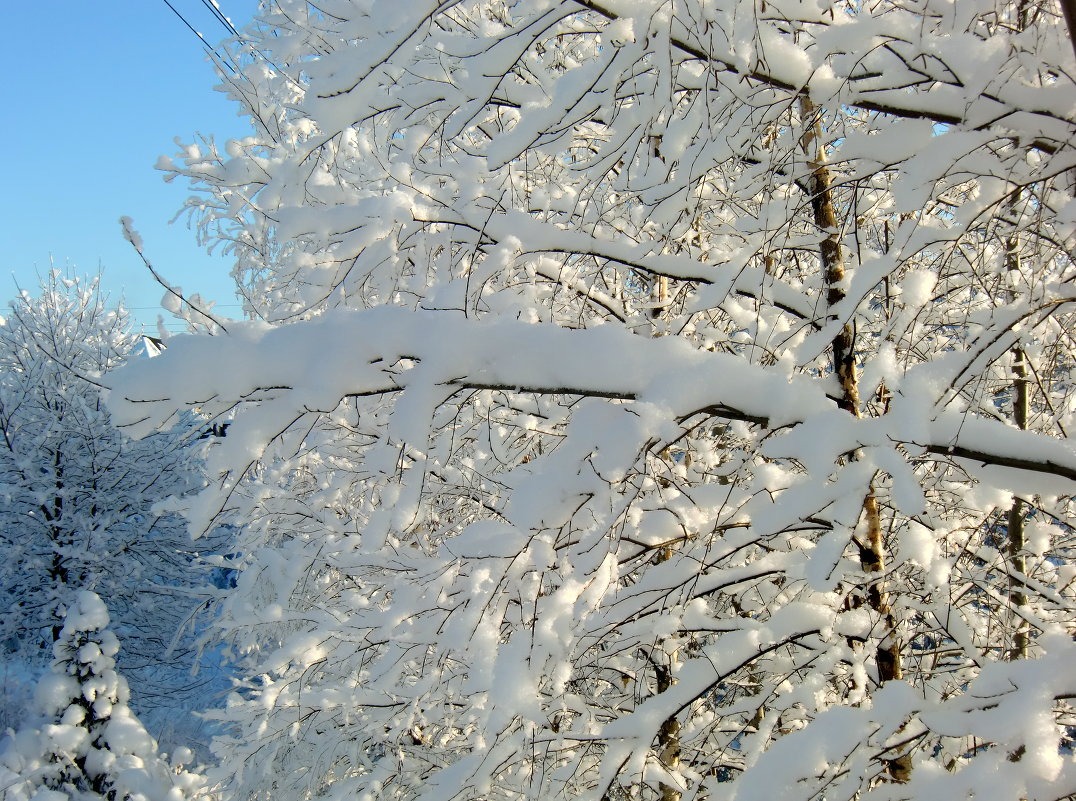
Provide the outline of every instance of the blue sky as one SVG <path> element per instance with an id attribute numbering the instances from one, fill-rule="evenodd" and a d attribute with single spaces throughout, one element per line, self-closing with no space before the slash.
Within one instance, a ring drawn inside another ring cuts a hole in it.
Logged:
<path id="1" fill-rule="evenodd" d="M 153 334 L 162 291 L 122 237 L 118 217 L 131 216 L 154 266 L 172 282 L 216 301 L 223 316 L 239 316 L 226 257 L 206 255 L 182 220 L 168 224 L 190 193 L 181 183 L 166 184 L 153 166 L 159 155 L 175 153 L 174 137 L 190 142 L 196 132 L 224 139 L 246 135 L 250 130 L 224 95 L 212 89 L 218 82 L 199 42 L 162 0 L 33 0 L 4 7 L 5 45 L 0 50 L 0 65 L 8 82 L 0 113 L 0 152 L 5 153 L 0 201 L 0 307 L 17 294 L 16 284 L 33 292 L 51 262 L 80 274 L 94 274 L 102 267 L 104 286 L 114 300 L 122 295 L 136 317 Z M 213 43 L 227 36 L 224 27 L 213 19 L 201 0 L 170 0 L 173 6 Z M 256 0 L 217 0 L 220 8 L 241 29 L 256 11 Z M 179 331 L 183 325 L 169 320 L 168 328 Z"/>

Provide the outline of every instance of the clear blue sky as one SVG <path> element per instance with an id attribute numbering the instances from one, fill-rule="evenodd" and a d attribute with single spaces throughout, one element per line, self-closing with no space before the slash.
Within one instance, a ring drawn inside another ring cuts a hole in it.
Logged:
<path id="1" fill-rule="evenodd" d="M 16 284 L 33 291 L 52 261 L 83 275 L 103 269 L 103 285 L 114 300 L 122 295 L 135 315 L 153 334 L 162 292 L 122 237 L 118 217 L 131 216 L 144 241 L 147 256 L 171 282 L 218 302 L 222 316 L 239 316 L 226 257 L 206 255 L 182 220 L 167 224 L 191 193 L 181 183 L 166 184 L 153 166 L 160 154 L 175 154 L 174 137 L 190 142 L 196 131 L 222 140 L 247 135 L 250 131 L 226 97 L 212 88 L 219 82 L 199 42 L 162 0 L 33 0 L 6 4 L 0 64 L 8 86 L 0 103 L 0 152 L 5 153 L 0 201 L 0 309 L 17 293 Z M 200 0 L 169 0 L 214 45 L 228 34 Z M 256 0 L 218 0 L 219 7 L 241 29 L 256 11 Z M 169 329 L 180 330 L 183 326 L 169 319 Z"/>

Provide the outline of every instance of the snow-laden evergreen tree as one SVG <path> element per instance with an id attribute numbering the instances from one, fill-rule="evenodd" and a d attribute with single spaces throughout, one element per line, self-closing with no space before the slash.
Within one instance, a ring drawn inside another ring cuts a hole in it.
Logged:
<path id="1" fill-rule="evenodd" d="M 125 679 L 117 672 L 115 658 L 121 645 L 109 625 L 108 609 L 102 600 L 90 591 L 76 593 L 53 646 L 54 661 L 37 686 L 36 701 L 41 716 L 8 737 L 0 754 L 0 786 L 4 801 L 180 801 L 206 797 L 204 776 L 183 769 L 181 764 L 170 765 L 129 705 L 129 690 Z"/>
<path id="2" fill-rule="evenodd" d="M 113 425 L 101 397 L 100 377 L 134 355 L 140 341 L 123 308 L 110 308 L 96 280 L 82 280 L 51 272 L 34 295 L 26 291 L 10 304 L 0 328 L 0 629 L 3 661 L 38 671 L 47 667 L 60 626 L 56 611 L 69 605 L 81 589 L 93 589 L 109 599 L 119 633 L 127 643 L 120 667 L 133 684 L 141 710 L 155 730 L 179 723 L 188 706 L 201 704 L 206 676 L 192 679 L 192 639 L 174 640 L 202 599 L 191 594 L 207 582 L 181 515 L 168 511 L 169 499 L 182 497 L 201 482 L 190 425 L 134 442 Z M 8 696 L 2 704 L 17 716 L 20 698 Z"/>
<path id="3" fill-rule="evenodd" d="M 215 337 L 177 338 L 162 359 L 127 367 L 116 379 L 122 420 L 145 433 L 187 407 L 234 423 L 208 459 L 213 481 L 195 511 L 196 529 L 221 519 L 243 522 L 239 584 L 221 608 L 219 629 L 248 679 L 221 713 L 230 735 L 217 746 L 236 799 L 255 799 L 872 799 L 1061 799 L 1076 792 L 1072 744 L 1074 585 L 1076 209 L 1076 61 L 1060 6 L 1053 1 L 545 0 L 271 0 L 235 48 L 226 88 L 250 117 L 257 134 L 225 145 L 197 142 L 160 166 L 199 190 L 189 206 L 207 241 L 230 248 L 251 322 L 226 321 Z"/>

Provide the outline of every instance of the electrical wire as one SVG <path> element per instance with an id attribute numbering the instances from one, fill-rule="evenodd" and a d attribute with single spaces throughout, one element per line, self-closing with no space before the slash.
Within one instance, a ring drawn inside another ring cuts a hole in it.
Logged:
<path id="1" fill-rule="evenodd" d="M 212 54 L 213 50 L 208 44 L 202 34 L 193 27 L 187 19 L 183 16 L 181 12 L 176 9 L 169 0 L 161 0 L 175 14 L 192 33 L 197 37 L 204 48 Z"/>
<path id="2" fill-rule="evenodd" d="M 239 31 L 233 26 L 231 22 L 221 11 L 217 3 L 212 0 L 201 0 L 202 3 L 226 29 L 235 37 L 241 38 Z"/>
<path id="3" fill-rule="evenodd" d="M 169 0 L 161 0 L 199 40 L 206 52 L 216 63 L 224 65 L 229 71 L 236 73 L 236 68 L 213 47 L 208 43 L 206 39 Z M 225 16 L 207 0 L 200 0 L 213 14 L 215 19 L 222 24 L 228 32 L 238 37 L 238 32 Z"/>
<path id="4" fill-rule="evenodd" d="M 205 7 L 210 10 L 216 20 L 232 35 L 241 43 L 247 46 L 247 50 L 250 55 L 259 58 L 292 83 L 298 85 L 295 79 L 279 68 L 263 51 L 250 47 L 249 44 L 220 9 L 215 0 L 200 0 Z M 223 55 L 216 49 L 210 46 L 203 35 L 197 31 L 176 7 L 168 0 L 162 0 L 190 31 L 195 34 L 213 61 L 235 75 L 239 74 L 241 69 L 238 63 L 233 60 L 233 55 L 226 50 Z M 221 76 L 229 81 L 238 91 L 239 87 L 226 75 Z"/>

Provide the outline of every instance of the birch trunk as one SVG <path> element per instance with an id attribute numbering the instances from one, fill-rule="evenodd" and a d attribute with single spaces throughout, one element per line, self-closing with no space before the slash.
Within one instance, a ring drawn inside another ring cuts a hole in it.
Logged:
<path id="1" fill-rule="evenodd" d="M 830 172 L 827 167 L 820 119 L 815 106 L 808 97 L 800 96 L 800 105 L 804 123 L 803 146 L 808 157 L 811 170 L 810 185 L 812 210 L 815 224 L 825 235 L 819 246 L 825 282 L 827 307 L 831 310 L 845 298 L 843 283 L 845 272 L 844 256 L 841 247 Z M 867 592 L 867 605 L 878 615 L 886 631 L 877 648 L 875 656 L 880 684 L 901 679 L 903 675 L 900 647 L 896 634 L 895 621 L 884 582 L 885 558 L 880 508 L 872 488 L 862 504 L 867 538 L 859 544 L 859 556 L 862 569 L 870 577 L 877 574 L 877 578 L 870 580 Z M 832 362 L 841 390 L 839 406 L 855 416 L 860 417 L 860 397 L 855 360 L 855 334 L 851 323 L 845 323 L 832 340 Z M 906 782 L 910 779 L 911 765 L 910 755 L 905 754 L 889 761 L 889 774 L 895 782 Z"/>

